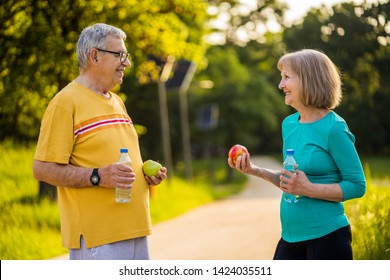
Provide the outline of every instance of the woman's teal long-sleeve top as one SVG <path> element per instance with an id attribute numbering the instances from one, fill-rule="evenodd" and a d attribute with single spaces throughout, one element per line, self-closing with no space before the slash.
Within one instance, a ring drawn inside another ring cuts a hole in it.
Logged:
<path id="1" fill-rule="evenodd" d="M 332 111 L 323 118 L 313 123 L 299 123 L 300 114 L 298 112 L 287 117 L 282 124 L 282 130 L 284 157 L 287 149 L 294 149 L 294 157 L 298 165 L 298 169 L 305 172 L 310 182 L 324 184 L 339 184 L 343 194 L 343 201 L 364 196 L 366 189 L 366 182 L 363 170 L 358 154 L 354 145 L 355 137 L 349 130 L 347 125 L 343 118 Z M 288 203 L 281 199 L 280 215 L 282 227 L 282 238 L 288 242 L 297 242 L 317 238 L 325 235 L 349 224 L 348 220 L 344 212 L 343 202 L 334 202 L 301 196 L 298 203 Z"/>

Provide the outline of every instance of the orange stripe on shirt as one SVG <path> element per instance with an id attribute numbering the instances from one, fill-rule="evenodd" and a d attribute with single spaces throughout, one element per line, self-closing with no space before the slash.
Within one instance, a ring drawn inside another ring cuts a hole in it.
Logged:
<path id="1" fill-rule="evenodd" d="M 75 126 L 74 135 L 75 138 L 89 134 L 94 131 L 101 130 L 99 129 L 120 125 L 131 125 L 132 123 L 131 119 L 130 119 L 124 115 L 108 115 L 110 116 L 105 116 L 94 118 L 90 120 L 83 122 L 80 124 Z"/>

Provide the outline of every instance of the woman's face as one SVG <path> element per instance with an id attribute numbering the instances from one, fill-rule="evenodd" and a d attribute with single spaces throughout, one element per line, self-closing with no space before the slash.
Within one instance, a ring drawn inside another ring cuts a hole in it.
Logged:
<path id="1" fill-rule="evenodd" d="M 302 105 L 301 98 L 300 100 L 301 92 L 301 83 L 299 78 L 297 74 L 293 72 L 289 66 L 285 64 L 282 66 L 281 73 L 281 80 L 278 86 L 284 93 L 285 95 L 285 104 L 290 106 L 298 110 L 297 106 L 298 107 Z"/>

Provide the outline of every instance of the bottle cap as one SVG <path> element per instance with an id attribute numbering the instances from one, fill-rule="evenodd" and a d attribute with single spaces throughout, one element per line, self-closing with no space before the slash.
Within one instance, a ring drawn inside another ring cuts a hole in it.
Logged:
<path id="1" fill-rule="evenodd" d="M 120 151 L 120 153 L 128 153 L 128 149 L 126 148 L 121 148 Z"/>
<path id="2" fill-rule="evenodd" d="M 286 151 L 287 155 L 293 155 L 294 154 L 294 150 L 292 149 L 287 149 Z"/>

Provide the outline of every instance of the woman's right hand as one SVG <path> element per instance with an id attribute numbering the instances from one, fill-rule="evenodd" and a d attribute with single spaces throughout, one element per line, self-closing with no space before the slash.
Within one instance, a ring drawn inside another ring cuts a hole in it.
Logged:
<path id="1" fill-rule="evenodd" d="M 235 168 L 236 169 L 240 172 L 246 174 L 250 174 L 254 172 L 255 166 L 250 160 L 250 155 L 249 153 L 245 153 L 243 154 L 238 156 L 235 165 L 230 157 L 229 159 L 228 157 L 228 164 L 231 168 Z"/>

